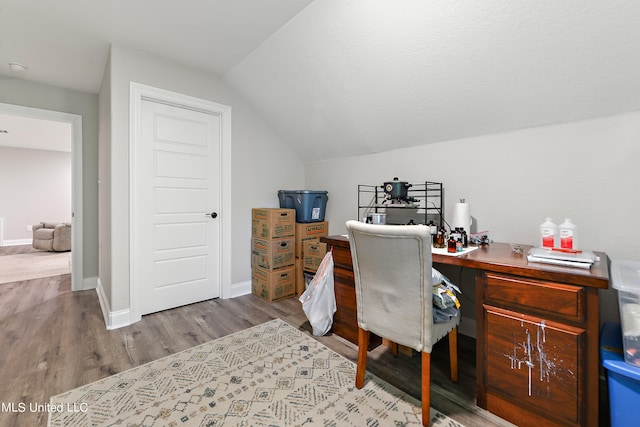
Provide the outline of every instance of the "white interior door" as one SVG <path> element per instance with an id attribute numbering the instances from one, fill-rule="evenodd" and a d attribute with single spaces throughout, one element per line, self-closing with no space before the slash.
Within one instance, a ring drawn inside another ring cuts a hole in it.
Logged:
<path id="1" fill-rule="evenodd" d="M 135 220 L 135 265 L 140 314 L 146 314 L 220 296 L 221 281 L 220 266 L 220 221 L 216 218 L 220 205 L 220 163 L 221 125 L 220 116 L 143 99 L 141 103 L 140 126 L 140 142 L 136 149 Z"/>

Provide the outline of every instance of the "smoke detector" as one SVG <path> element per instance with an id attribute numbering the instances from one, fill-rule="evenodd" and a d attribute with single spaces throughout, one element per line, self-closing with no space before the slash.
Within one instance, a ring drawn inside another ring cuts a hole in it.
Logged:
<path id="1" fill-rule="evenodd" d="M 14 62 L 9 62 L 9 66 L 12 71 L 18 72 L 22 72 L 26 71 L 28 67 L 25 65 L 20 63 Z"/>

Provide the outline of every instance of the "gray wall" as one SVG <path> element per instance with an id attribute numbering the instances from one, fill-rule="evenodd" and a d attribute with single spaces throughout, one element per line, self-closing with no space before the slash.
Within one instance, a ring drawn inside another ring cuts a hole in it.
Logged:
<path id="1" fill-rule="evenodd" d="M 329 190 L 327 213 L 331 234 L 345 234 L 344 221 L 357 217 L 357 184 L 380 184 L 395 177 L 411 182 L 437 181 L 445 184 L 445 216 L 449 219 L 456 201 L 463 197 L 468 202 L 477 230 L 489 230 L 494 241 L 537 245 L 539 225 L 548 215 L 558 224 L 567 217 L 577 224 L 581 248 L 606 252 L 611 259 L 628 259 L 640 261 L 640 243 L 635 230 L 640 203 L 637 186 L 640 181 L 640 143 L 640 112 L 464 139 L 375 154 L 306 164 L 306 187 Z M 609 290 L 601 292 L 602 303 L 601 320 L 618 319 L 617 293 Z M 473 273 L 453 271 L 451 279 L 462 277 L 466 300 L 473 297 Z M 474 305 L 470 299 L 463 314 L 472 318 Z"/>
<path id="2" fill-rule="evenodd" d="M 84 278 L 96 278 L 98 274 L 98 196 L 97 185 L 98 147 L 98 95 L 30 82 L 19 79 L 2 78 L 0 82 L 0 102 L 10 104 L 74 114 L 82 116 L 82 133 L 83 145 L 82 149 L 83 177 L 83 270 Z"/>
<path id="3" fill-rule="evenodd" d="M 112 248 L 111 241 L 111 211 L 110 207 L 111 193 L 110 179 L 111 171 L 111 158 L 110 154 L 111 142 L 111 60 L 108 56 L 99 93 L 99 162 L 98 169 L 99 207 L 99 265 L 99 279 L 107 303 L 111 300 L 111 286 L 104 286 L 104 284 L 111 284 L 111 257 L 110 252 Z M 103 310 L 110 310 L 110 307 L 103 307 Z"/>
<path id="4" fill-rule="evenodd" d="M 58 151 L 27 149 L 11 147 L 0 147 L 0 217 L 4 217 L 4 233 L 3 240 L 31 241 L 32 231 L 27 231 L 26 226 L 36 224 L 42 221 L 51 222 L 71 222 L 72 193 L 71 188 L 71 174 L 72 170 L 71 153 Z"/>
<path id="5" fill-rule="evenodd" d="M 268 126 L 246 101 L 217 76 L 168 60 L 122 46 L 113 45 L 111 49 L 109 70 L 105 75 L 101 97 L 101 126 L 106 125 L 110 130 L 100 130 L 101 211 L 110 217 L 107 224 L 101 221 L 101 261 L 109 271 L 99 277 L 105 294 L 110 296 L 109 309 L 113 312 L 122 312 L 130 309 L 129 252 L 129 125 L 130 81 L 227 105 L 232 108 L 232 172 L 231 267 L 231 283 L 236 284 L 250 281 L 250 261 L 251 207 L 278 207 L 277 190 L 284 188 L 298 188 L 304 185 L 304 165 Z M 102 102 L 104 96 L 109 96 L 109 100 Z"/>
<path id="6" fill-rule="evenodd" d="M 77 114 L 83 116 L 83 146 L 84 276 L 98 276 L 98 205 L 100 209 L 101 278 L 115 310 L 127 309 L 129 304 L 128 257 L 128 150 L 129 81 L 133 81 L 229 105 L 233 108 L 232 152 L 233 212 L 232 282 L 250 281 L 250 208 L 256 206 L 277 207 L 277 189 L 311 188 L 329 190 L 327 216 L 332 234 L 344 233 L 344 221 L 356 217 L 357 183 L 379 184 L 395 176 L 410 182 L 429 180 L 440 181 L 445 185 L 446 211 L 450 213 L 456 200 L 463 197 L 469 201 L 477 229 L 489 229 L 494 240 L 535 244 L 539 225 L 547 215 L 557 222 L 570 216 L 578 226 L 582 247 L 607 252 L 612 259 L 640 260 L 640 241 L 634 237 L 635 215 L 640 206 L 635 186 L 640 180 L 637 162 L 640 157 L 640 113 L 636 113 L 426 145 L 414 148 L 302 165 L 244 99 L 226 85 L 219 77 L 124 47 L 116 47 L 104 78 L 100 94 L 100 204 L 98 198 L 98 96 L 19 80 L 0 79 L 0 102 Z M 602 318 L 617 318 L 616 293 L 604 291 Z M 466 297 L 473 296 L 467 288 Z"/>

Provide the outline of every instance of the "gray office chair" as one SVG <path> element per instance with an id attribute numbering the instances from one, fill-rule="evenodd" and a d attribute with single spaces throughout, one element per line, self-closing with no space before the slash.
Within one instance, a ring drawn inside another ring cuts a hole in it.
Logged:
<path id="1" fill-rule="evenodd" d="M 424 426 L 429 426 L 430 396 L 430 355 L 433 345 L 448 334 L 449 342 L 451 380 L 458 382 L 457 337 L 457 327 L 460 321 L 459 315 L 445 323 L 434 324 L 432 312 L 432 275 L 431 238 L 429 228 L 419 225 L 376 225 L 353 221 L 347 221 L 346 225 L 348 232 L 354 272 L 356 295 L 358 331 L 358 354 L 356 378 L 356 388 L 362 388 L 364 381 L 370 332 L 394 342 L 391 349 L 396 355 L 398 343 L 422 353 L 422 421 Z"/>

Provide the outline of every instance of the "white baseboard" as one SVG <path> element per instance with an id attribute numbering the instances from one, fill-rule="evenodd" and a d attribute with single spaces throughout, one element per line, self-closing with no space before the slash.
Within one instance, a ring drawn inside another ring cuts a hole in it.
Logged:
<path id="1" fill-rule="evenodd" d="M 131 311 L 127 309 L 114 312 L 111 311 L 109 302 L 104 292 L 100 279 L 98 277 L 96 290 L 103 314 L 107 330 L 115 329 L 129 325 L 133 323 L 131 320 Z"/>
<path id="2" fill-rule="evenodd" d="M 99 278 L 85 278 L 84 285 L 86 290 L 95 288 L 96 290 L 106 327 L 109 330 L 120 328 L 136 322 L 131 318 L 132 314 L 130 309 L 115 311 L 111 311 L 110 304 L 106 295 L 103 287 Z M 230 294 L 223 298 L 234 298 L 251 293 L 251 281 L 247 281 L 231 285 Z"/>
<path id="3" fill-rule="evenodd" d="M 33 239 L 15 239 L 13 240 L 3 240 L 1 246 L 8 246 L 27 245 L 31 245 L 33 241 L 31 240 Z"/>
<path id="4" fill-rule="evenodd" d="M 223 296 L 223 298 L 233 298 L 252 293 L 251 281 L 246 281 L 241 283 L 231 284 L 230 295 L 226 296 Z"/>

